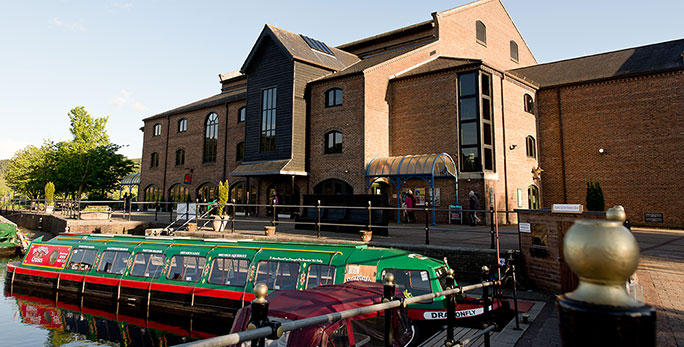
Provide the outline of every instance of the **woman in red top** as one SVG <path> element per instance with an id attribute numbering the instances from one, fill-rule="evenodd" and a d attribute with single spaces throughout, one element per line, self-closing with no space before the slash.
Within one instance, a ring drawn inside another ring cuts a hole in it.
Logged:
<path id="1" fill-rule="evenodd" d="M 406 205 L 407 209 L 407 223 L 414 223 L 415 221 L 415 215 L 413 210 L 415 201 L 415 199 L 413 195 L 412 190 L 408 190 L 405 200 Z"/>

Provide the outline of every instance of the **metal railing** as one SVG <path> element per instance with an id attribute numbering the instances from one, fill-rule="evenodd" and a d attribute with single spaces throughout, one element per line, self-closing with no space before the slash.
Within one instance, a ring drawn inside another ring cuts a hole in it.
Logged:
<path id="1" fill-rule="evenodd" d="M 493 299 L 495 291 L 490 294 L 488 288 L 494 286 L 501 286 L 504 280 L 491 280 L 489 269 L 485 266 L 482 270 L 482 283 L 460 287 L 455 285 L 453 270 L 449 271 L 446 280 L 446 290 L 405 298 L 394 298 L 395 291 L 394 276 L 390 273 L 385 275 L 383 302 L 363 307 L 316 316 L 293 321 L 278 322 L 268 320 L 268 302 L 265 297 L 268 289 L 264 284 L 258 284 L 255 288 L 256 299 L 251 303 L 252 308 L 247 331 L 238 332 L 203 340 L 185 343 L 177 346 L 208 347 L 232 345 L 247 341 L 252 341 L 252 346 L 264 346 L 266 339 L 276 340 L 283 336 L 285 332 L 337 321 L 357 316 L 384 311 L 385 317 L 390 317 L 397 308 L 410 304 L 445 296 L 447 303 L 447 322 L 445 346 L 465 346 L 483 335 L 485 347 L 490 347 L 490 334 L 496 327 L 492 320 L 489 309 Z M 467 339 L 460 341 L 454 341 L 456 296 L 477 289 L 482 289 L 483 306 L 485 323 L 482 330 Z M 393 346 L 392 319 L 385 319 L 384 340 L 385 346 Z M 517 291 L 514 292 L 516 323 L 517 325 Z M 508 266 L 507 273 L 514 274 L 514 267 Z"/>

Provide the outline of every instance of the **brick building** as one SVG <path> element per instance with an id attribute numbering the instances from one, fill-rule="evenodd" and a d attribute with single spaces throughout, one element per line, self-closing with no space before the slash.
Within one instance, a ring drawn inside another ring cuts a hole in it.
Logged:
<path id="1" fill-rule="evenodd" d="M 480 195 L 482 208 L 495 204 L 498 209 L 537 208 L 559 202 L 583 202 L 586 178 L 597 178 L 605 189 L 608 203 L 624 203 L 629 215 L 643 211 L 665 212 L 665 224 L 683 220 L 664 208 L 672 192 L 653 176 L 659 186 L 637 200 L 632 194 L 641 192 L 628 181 L 616 180 L 608 169 L 618 158 L 611 155 L 645 133 L 629 134 L 629 139 L 608 136 L 605 141 L 624 142 L 621 147 L 605 144 L 605 156 L 577 146 L 583 139 L 575 133 L 586 128 L 596 131 L 590 140 L 598 142 L 600 136 L 614 133 L 610 128 L 625 125 L 623 121 L 590 120 L 580 98 L 629 91 L 620 96 L 625 103 L 634 102 L 634 86 L 661 102 L 659 110 L 670 110 L 666 123 L 669 137 L 657 139 L 674 157 L 668 164 L 643 157 L 640 166 L 655 165 L 671 171 L 658 174 L 658 178 L 682 172 L 682 161 L 671 148 L 682 145 L 681 123 L 684 97 L 676 82 L 682 82 L 681 41 L 675 41 L 668 54 L 679 49 L 678 61 L 666 66 L 642 58 L 620 74 L 576 68 L 565 71 L 570 61 L 539 65 L 499 0 L 482 0 L 435 14 L 427 21 L 335 47 L 309 37 L 266 25 L 239 71 L 220 76 L 221 93 L 145 119 L 140 200 L 214 199 L 218 180 L 230 180 L 232 198 L 239 202 L 268 203 L 272 190 L 278 190 L 283 204 L 300 204 L 302 194 L 386 194 L 394 205 L 398 194 L 410 188 L 420 192 L 422 200 L 432 200 L 442 209 L 457 201 L 466 207 L 469 190 Z M 596 98 L 590 102 L 623 115 L 622 105 Z M 432 171 L 423 168 L 419 176 L 415 158 L 440 161 Z M 605 171 L 586 177 L 599 160 Z M 387 176 L 369 174 L 372 164 L 374 172 L 387 172 Z M 666 117 L 659 111 L 653 111 L 651 117 Z M 514 215 L 501 217 L 515 223 Z M 635 120 L 633 127 L 645 125 Z M 632 171 L 638 166 L 625 164 Z"/>

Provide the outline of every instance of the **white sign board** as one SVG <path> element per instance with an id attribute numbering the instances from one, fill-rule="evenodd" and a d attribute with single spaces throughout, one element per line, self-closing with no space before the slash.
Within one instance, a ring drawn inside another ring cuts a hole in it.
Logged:
<path id="1" fill-rule="evenodd" d="M 519 223 L 519 232 L 524 233 L 531 233 L 531 227 L 530 223 Z"/>
<path id="2" fill-rule="evenodd" d="M 555 213 L 582 213 L 583 211 L 583 205 L 581 204 L 553 204 L 552 207 L 552 212 Z"/>
<path id="3" fill-rule="evenodd" d="M 177 206 L 176 211 L 175 211 L 177 215 L 176 220 L 186 220 L 193 219 L 195 218 L 196 204 L 194 203 L 187 204 L 185 203 L 178 203 Z"/>

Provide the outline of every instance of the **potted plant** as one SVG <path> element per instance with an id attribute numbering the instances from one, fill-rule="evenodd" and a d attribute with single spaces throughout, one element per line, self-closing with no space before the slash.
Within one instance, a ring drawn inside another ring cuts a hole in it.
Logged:
<path id="1" fill-rule="evenodd" d="M 370 242 L 372 238 L 372 231 L 368 230 L 360 230 L 359 232 L 361 240 L 364 242 Z"/>
<path id="2" fill-rule="evenodd" d="M 221 231 L 225 230 L 227 224 L 228 218 L 225 213 L 225 205 L 227 204 L 229 195 L 229 183 L 227 180 L 224 182 L 219 182 L 218 190 L 217 213 L 214 217 L 214 221 L 212 222 L 213 230 L 216 231 Z"/>
<path id="3" fill-rule="evenodd" d="M 52 213 L 54 208 L 54 197 L 55 187 L 53 183 L 52 182 L 48 182 L 45 187 L 45 191 L 46 205 L 45 209 L 46 213 Z"/>

